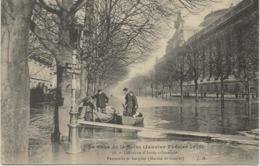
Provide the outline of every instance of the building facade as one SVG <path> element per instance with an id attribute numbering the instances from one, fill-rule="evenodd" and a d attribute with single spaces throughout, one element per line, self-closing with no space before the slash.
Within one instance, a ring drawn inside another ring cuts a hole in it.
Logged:
<path id="1" fill-rule="evenodd" d="M 252 57 L 258 57 L 258 37 L 259 21 L 258 0 L 244 0 L 236 6 L 221 10 L 215 12 L 216 14 L 212 22 L 208 22 L 209 18 L 214 16 L 214 13 L 209 14 L 201 25 L 205 26 L 202 30 L 197 33 L 187 40 L 188 47 L 192 47 L 195 53 L 202 57 L 201 68 L 201 74 L 199 80 L 199 92 L 217 93 L 220 92 L 220 79 L 215 71 L 217 67 L 221 67 L 223 74 L 226 78 L 224 80 L 224 93 L 242 93 L 245 91 L 245 87 L 242 81 L 236 77 L 237 72 L 241 69 L 241 65 L 250 65 L 249 62 L 240 62 L 243 56 L 249 56 L 250 53 Z M 258 74 L 256 73 L 256 77 L 250 81 L 250 91 L 258 93 Z M 186 83 L 187 91 L 194 92 L 194 82 Z M 215 61 L 219 59 L 219 56 L 223 56 L 222 66 L 217 66 Z"/>
<path id="2" fill-rule="evenodd" d="M 56 88 L 57 84 L 56 68 L 56 64 L 54 58 L 50 55 L 45 54 L 39 55 L 37 55 L 33 54 L 29 56 L 28 65 L 29 65 L 30 83 L 30 89 L 35 88 L 40 85 L 43 86 L 43 85 L 48 89 L 52 89 Z"/>
<path id="3" fill-rule="evenodd" d="M 199 93 L 220 93 L 220 79 L 224 80 L 224 92 L 227 94 L 235 94 L 244 93 L 245 89 L 245 85 L 242 78 L 240 79 L 238 75 L 249 78 L 250 80 L 250 92 L 258 94 L 258 69 L 259 25 L 259 17 L 258 0 L 242 0 L 238 5 L 212 12 L 205 17 L 203 22 L 200 25 L 198 29 L 194 31 L 194 34 L 190 33 L 183 27 L 178 27 L 172 39 L 168 42 L 169 46 L 172 43 L 173 52 L 176 46 L 174 43 L 181 43 L 181 46 L 185 45 L 188 54 L 192 53 L 197 58 L 196 62 L 199 66 L 198 89 Z M 195 83 L 193 80 L 183 84 L 184 86 L 184 92 L 190 93 L 194 93 L 195 89 Z M 251 70 L 250 66 L 257 66 L 257 70 L 250 72 L 254 72 L 254 79 L 247 74 L 247 75 L 242 70 L 246 69 Z M 185 40 L 185 32 L 190 35 Z M 180 42 L 181 38 L 176 36 L 182 36 L 184 42 Z M 254 58 L 255 62 L 249 59 L 248 57 Z"/>

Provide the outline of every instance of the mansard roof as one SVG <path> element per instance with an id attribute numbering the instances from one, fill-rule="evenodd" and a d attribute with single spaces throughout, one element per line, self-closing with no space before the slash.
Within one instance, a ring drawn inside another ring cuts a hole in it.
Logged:
<path id="1" fill-rule="evenodd" d="M 213 11 L 207 15 L 204 19 L 204 21 L 198 26 L 202 27 L 205 27 L 211 24 L 224 15 L 231 9 L 229 8 L 225 8 L 227 9 L 222 9 L 214 11 Z"/>

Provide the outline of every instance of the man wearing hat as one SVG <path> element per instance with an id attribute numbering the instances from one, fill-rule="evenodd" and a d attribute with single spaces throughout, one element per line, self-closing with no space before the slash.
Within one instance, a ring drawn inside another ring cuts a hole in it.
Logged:
<path id="1" fill-rule="evenodd" d="M 103 93 L 101 89 L 98 89 L 98 93 L 91 97 L 92 99 L 96 99 L 96 105 L 98 113 L 100 110 L 102 113 L 106 113 L 106 106 L 109 100 L 109 99 L 105 93 Z"/>
<path id="2" fill-rule="evenodd" d="M 131 94 L 129 93 L 128 88 L 124 88 L 123 90 L 125 93 L 126 94 L 125 99 L 125 111 L 124 115 L 127 116 L 132 116 L 133 104 L 133 98 Z"/>

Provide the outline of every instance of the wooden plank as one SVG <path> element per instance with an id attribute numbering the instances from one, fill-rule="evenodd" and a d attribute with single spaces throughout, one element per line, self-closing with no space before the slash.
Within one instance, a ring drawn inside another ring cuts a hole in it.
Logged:
<path id="1" fill-rule="evenodd" d="M 210 138 L 215 137 L 213 138 L 218 138 L 221 134 L 204 133 L 200 132 L 185 131 L 173 130 L 155 129 L 142 127 L 132 126 L 122 125 L 106 123 L 95 122 L 89 121 L 79 120 L 77 121 L 81 124 L 97 126 L 107 127 L 114 128 L 118 128 L 131 130 L 142 131 L 146 131 L 157 132 L 167 134 L 172 134 L 182 136 L 190 136 L 199 137 Z"/>
<path id="2" fill-rule="evenodd" d="M 258 141 L 255 140 L 249 137 L 233 135 L 227 135 L 211 133 L 196 132 L 188 131 L 171 130 L 157 129 L 148 128 L 144 127 L 130 126 L 115 124 L 106 123 L 94 122 L 90 121 L 78 120 L 78 121 L 80 124 L 96 126 L 114 128 L 119 128 L 123 129 L 139 131 L 143 131 L 158 132 L 164 134 L 170 134 L 178 136 L 196 137 L 203 138 L 208 138 L 214 141 L 231 142 L 233 142 L 243 144 L 254 145 L 258 145 Z"/>

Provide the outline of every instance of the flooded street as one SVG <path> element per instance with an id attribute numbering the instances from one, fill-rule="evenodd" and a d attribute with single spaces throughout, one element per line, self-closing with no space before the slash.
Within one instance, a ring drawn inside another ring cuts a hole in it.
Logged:
<path id="1" fill-rule="evenodd" d="M 87 126 L 81 127 L 79 131 L 82 150 L 81 154 L 71 155 L 66 153 L 67 143 L 57 144 L 51 143 L 51 134 L 53 131 L 53 114 L 54 106 L 46 103 L 32 108 L 29 134 L 30 138 L 29 142 L 30 146 L 29 150 L 30 154 L 30 163 L 53 164 L 107 164 L 111 163 L 116 164 L 126 164 L 127 160 L 131 163 L 150 164 L 161 164 L 171 162 L 174 164 L 218 164 L 250 164 L 258 164 L 258 146 L 239 145 L 226 143 L 211 142 L 206 140 L 188 138 L 176 138 L 170 135 L 161 135 L 156 132 L 139 131 L 140 132 L 123 129 L 107 128 Z M 186 100 L 181 104 L 178 98 L 170 99 L 162 99 L 138 97 L 139 101 L 139 110 L 143 113 L 145 118 L 143 126 L 148 128 L 161 129 L 167 129 L 187 131 L 205 132 L 210 133 L 234 134 L 238 131 L 243 131 L 258 128 L 258 103 L 252 104 L 252 118 L 245 117 L 244 107 L 243 103 L 238 101 L 226 101 L 224 113 L 221 113 L 220 104 L 217 100 L 204 100 L 196 104 L 193 99 Z M 117 98 L 113 97 L 109 102 L 118 110 L 122 110 L 120 104 L 124 101 L 122 97 Z M 68 126 L 59 126 L 63 128 Z M 166 160 L 161 158 L 167 157 Z M 126 157 L 133 157 L 129 159 Z"/>
<path id="2" fill-rule="evenodd" d="M 226 101 L 224 111 L 224 113 L 221 112 L 220 106 L 220 102 L 212 101 L 206 101 L 196 104 L 193 99 L 187 100 L 182 104 L 178 104 L 178 98 L 172 106 L 162 106 L 158 107 L 142 108 L 142 111 L 147 119 L 144 123 L 145 126 L 153 127 L 154 128 L 171 129 L 189 131 L 205 132 L 212 133 L 230 134 L 234 134 L 238 131 L 248 130 L 258 128 L 258 108 L 254 104 L 254 108 L 252 111 L 252 117 L 253 118 L 249 119 L 245 116 L 244 105 L 240 103 L 236 103 L 235 101 Z"/>

